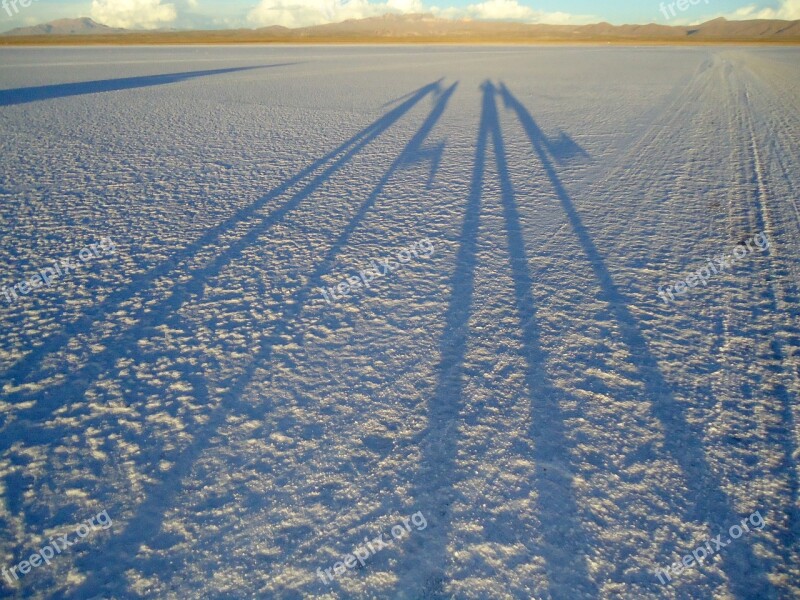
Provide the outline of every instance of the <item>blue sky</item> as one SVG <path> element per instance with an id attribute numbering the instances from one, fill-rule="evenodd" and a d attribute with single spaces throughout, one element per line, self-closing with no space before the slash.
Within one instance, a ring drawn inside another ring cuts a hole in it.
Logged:
<path id="1" fill-rule="evenodd" d="M 668 0 L 662 4 L 661 0 L 568 0 L 0 0 L 6 3 L 0 11 L 0 30 L 63 18 L 89 16 L 102 23 L 120 27 L 149 29 L 162 27 L 193 28 L 257 27 L 274 24 L 289 26 L 303 26 L 388 13 L 431 12 L 438 16 L 454 18 L 497 19 L 552 23 L 581 23 L 607 21 L 615 24 L 636 23 L 692 24 L 720 16 L 734 19 L 753 18 L 800 19 L 800 0 L 687 0 L 682 11 L 676 3 L 671 10 L 666 6 L 678 0 Z M 24 7 L 19 2 L 28 2 L 31 6 Z"/>

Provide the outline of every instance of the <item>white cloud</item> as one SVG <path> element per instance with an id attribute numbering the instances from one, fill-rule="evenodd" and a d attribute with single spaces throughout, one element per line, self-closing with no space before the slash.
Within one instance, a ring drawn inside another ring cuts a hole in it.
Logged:
<path id="1" fill-rule="evenodd" d="M 488 20 L 506 20 L 529 21 L 536 19 L 538 13 L 528 6 L 522 5 L 516 0 L 487 0 L 477 4 L 469 5 L 466 10 L 473 18 Z"/>
<path id="2" fill-rule="evenodd" d="M 516 21 L 528 23 L 566 24 L 586 23 L 592 21 L 592 17 L 572 14 L 563 12 L 547 12 L 536 10 L 529 6 L 521 3 L 516 0 L 486 0 L 479 3 L 469 5 L 464 9 L 454 8 L 443 11 L 453 16 L 467 17 L 482 20 L 493 20 Z"/>
<path id="3" fill-rule="evenodd" d="M 428 11 L 423 5 L 421 0 L 388 0 L 387 5 L 392 11 L 406 14 L 415 13 L 423 13 Z"/>
<path id="4" fill-rule="evenodd" d="M 156 28 L 173 23 L 178 16 L 174 4 L 162 4 L 162 0 L 92 0 L 91 17 L 102 24 L 115 27 L 150 29 Z"/>
<path id="5" fill-rule="evenodd" d="M 450 18 L 469 18 L 487 20 L 510 20 L 534 23 L 551 23 L 558 24 L 591 22 L 591 17 L 574 15 L 561 12 L 548 13 L 536 10 L 516 0 L 486 0 L 463 8 L 449 7 L 444 8 L 423 6 L 422 0 L 388 0 L 384 2 L 372 2 L 368 0 L 263 0 L 249 13 L 248 20 L 253 24 L 261 26 L 272 25 L 282 25 L 288 27 L 300 27 L 382 15 L 388 13 L 398 13 L 405 14 L 430 12 L 439 17 Z"/>
<path id="6" fill-rule="evenodd" d="M 779 8 L 759 8 L 755 5 L 748 5 L 737 10 L 733 13 L 727 16 L 732 19 L 738 20 L 753 19 L 774 19 L 795 20 L 800 19 L 800 0 L 781 0 Z"/>

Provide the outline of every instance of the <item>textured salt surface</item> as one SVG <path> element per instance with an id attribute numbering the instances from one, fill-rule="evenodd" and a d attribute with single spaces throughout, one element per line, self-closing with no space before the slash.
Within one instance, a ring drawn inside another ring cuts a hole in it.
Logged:
<path id="1" fill-rule="evenodd" d="M 798 476 L 800 202 L 800 62 L 795 48 L 220 48 L 0 49 L 0 197 L 2 285 L 9 286 L 107 236 L 117 251 L 11 303 L 0 294 L 0 566 L 10 567 L 104 509 L 115 521 L 0 592 L 17 597 L 112 598 L 787 598 L 800 595 Z M 761 231 L 771 244 L 667 306 L 656 292 Z M 425 238 L 436 247 L 430 259 L 415 259 L 347 298 L 328 304 L 320 291 Z M 767 523 L 662 586 L 654 574 L 758 510 Z M 317 573 L 420 510 L 428 523 L 327 584 Z"/>

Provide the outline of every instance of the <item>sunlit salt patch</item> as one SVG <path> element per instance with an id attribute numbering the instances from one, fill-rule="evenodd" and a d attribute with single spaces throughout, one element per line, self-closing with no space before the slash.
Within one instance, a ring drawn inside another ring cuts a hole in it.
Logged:
<path id="1" fill-rule="evenodd" d="M 52 386 L 56 385 L 63 380 L 64 376 L 63 374 L 57 374 L 50 377 L 35 382 L 23 383 L 16 386 L 8 382 L 7 381 L 3 387 L 3 391 L 8 394 L 27 393 L 35 394 L 43 391 Z"/>
<path id="2" fill-rule="evenodd" d="M 76 586 L 83 582 L 86 578 L 85 575 L 74 569 L 70 569 L 65 578 L 66 583 L 70 586 Z"/>
<path id="3" fill-rule="evenodd" d="M 294 440 L 290 437 L 286 436 L 279 432 L 273 432 L 269 437 L 270 440 L 278 444 L 286 446 L 294 444 Z"/>
<path id="4" fill-rule="evenodd" d="M 172 430 L 177 432 L 184 430 L 184 424 L 182 420 L 164 412 L 157 413 L 148 415 L 144 418 L 149 422 L 167 426 Z"/>
<path id="5" fill-rule="evenodd" d="M 189 392 L 193 390 L 193 386 L 187 382 L 180 381 L 176 381 L 170 385 L 168 389 L 171 391 L 184 392 Z"/>
<path id="6" fill-rule="evenodd" d="M 65 495 L 70 498 L 85 498 L 89 497 L 85 490 L 73 488 L 66 490 Z"/>

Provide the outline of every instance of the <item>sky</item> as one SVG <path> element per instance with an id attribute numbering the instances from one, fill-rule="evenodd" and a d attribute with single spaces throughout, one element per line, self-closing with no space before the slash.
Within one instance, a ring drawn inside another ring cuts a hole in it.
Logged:
<path id="1" fill-rule="evenodd" d="M 496 20 L 512 20 L 531 23 L 578 24 L 606 21 L 614 24 L 651 22 L 675 25 L 695 24 L 721 16 L 731 19 L 763 18 L 800 19 L 800 0 L 680 0 L 680 7 L 677 0 L 557 0 L 0 0 L 0 30 L 41 23 L 61 18 L 92 17 L 95 21 L 111 26 L 138 29 L 259 27 L 273 25 L 292 27 L 312 25 L 393 13 L 431 13 L 439 17 Z"/>

